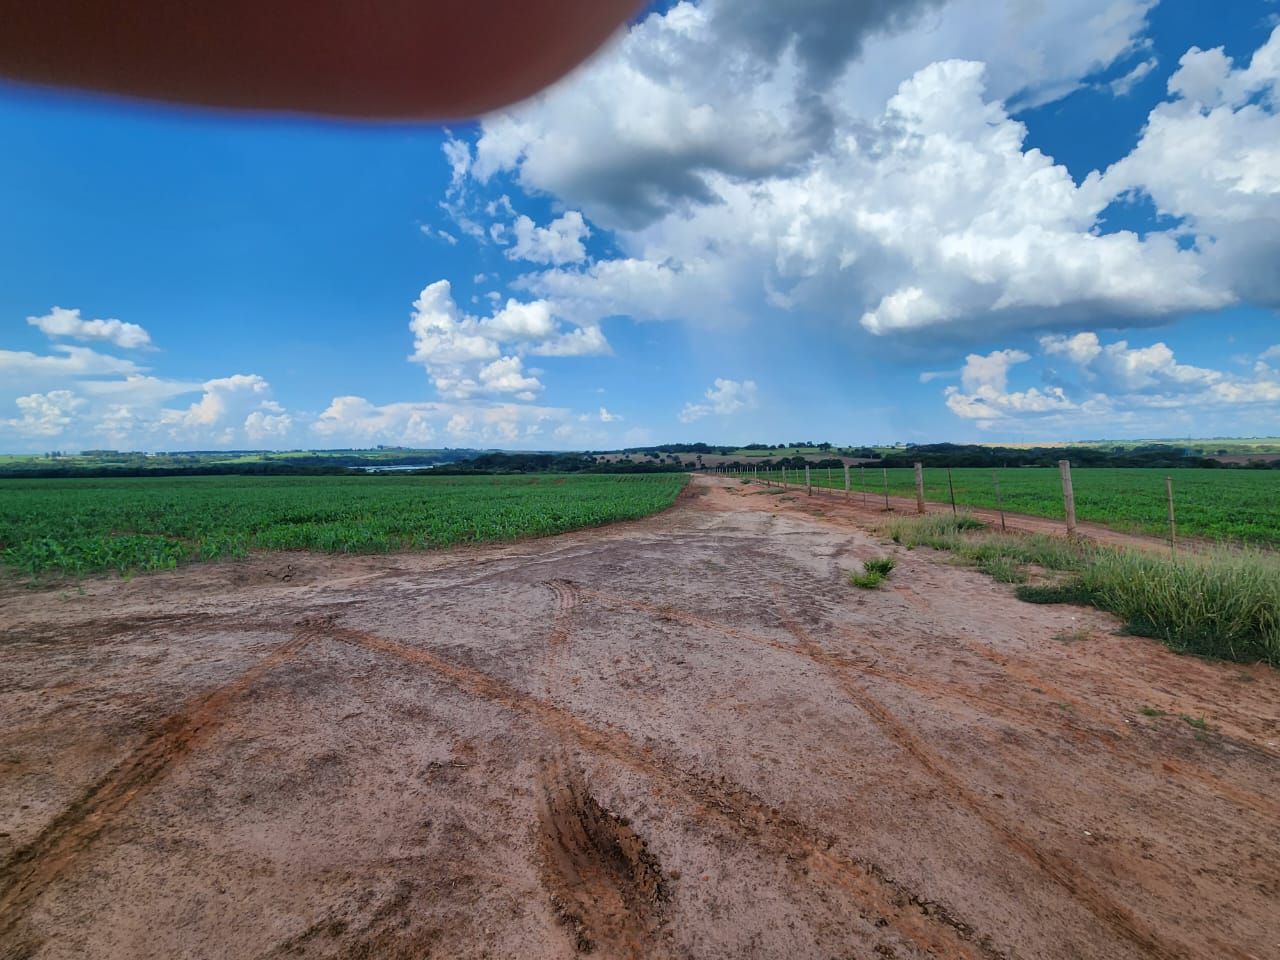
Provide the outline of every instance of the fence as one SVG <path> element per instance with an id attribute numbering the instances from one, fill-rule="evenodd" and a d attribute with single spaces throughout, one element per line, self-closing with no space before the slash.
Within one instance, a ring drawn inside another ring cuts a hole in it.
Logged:
<path id="1" fill-rule="evenodd" d="M 1211 485 L 1205 474 L 1221 484 L 1228 471 L 1181 469 L 1168 473 L 1153 469 L 1093 467 L 1073 470 L 1066 459 L 1055 468 L 1023 467 L 1000 468 L 896 467 L 886 468 L 870 464 L 835 467 L 784 468 L 768 465 L 747 465 L 712 468 L 708 471 L 795 491 L 802 495 L 834 495 L 867 507 L 924 514 L 927 503 L 941 504 L 956 513 L 962 508 L 990 509 L 998 514 L 1002 528 L 1006 527 L 1006 512 L 1060 519 L 1068 536 L 1078 534 L 1077 507 L 1082 490 L 1086 517 L 1127 531 L 1164 535 L 1172 552 L 1178 549 L 1178 509 L 1175 505 L 1175 474 L 1180 475 L 1177 486 L 1197 492 L 1202 514 L 1217 523 L 1222 513 L 1221 490 L 1202 489 Z M 1280 522 L 1263 518 L 1263 533 L 1280 534 Z M 1279 476 L 1269 486 L 1271 495 L 1280 495 Z M 1245 532 L 1239 539 L 1274 539 Z"/>

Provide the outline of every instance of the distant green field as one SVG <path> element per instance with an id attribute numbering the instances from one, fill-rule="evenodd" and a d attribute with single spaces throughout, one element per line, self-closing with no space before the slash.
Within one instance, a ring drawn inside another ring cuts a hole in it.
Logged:
<path id="1" fill-rule="evenodd" d="M 190 561 L 244 556 L 253 549 L 296 549 L 351 553 L 432 548 L 553 533 L 648 515 L 670 506 L 687 481 L 685 474 L 555 475 L 490 477 L 348 476 L 302 477 L 198 477 L 18 480 L 0 481 L 0 563 L 33 574 L 49 571 L 73 573 L 165 569 Z"/>
<path id="2" fill-rule="evenodd" d="M 815 457 L 819 458 L 840 456 L 839 448 L 832 448 L 825 450 L 818 447 L 792 447 L 781 449 L 739 449 L 732 452 L 729 456 L 745 458 L 780 458 L 798 456 Z"/>
<path id="3" fill-rule="evenodd" d="M 1167 532 L 1165 476 L 1173 477 L 1178 535 L 1280 545 L 1280 471 L 1266 470 L 1193 469 L 1077 468 L 1072 471 L 1077 518 L 1097 522 L 1123 531 L 1161 535 Z M 998 471 L 1006 511 L 1048 517 L 1063 516 L 1060 474 L 1055 468 L 1006 468 Z M 957 468 L 952 471 L 957 504 L 991 509 L 997 506 L 992 470 L 983 468 Z M 869 499 L 884 492 L 882 467 L 851 468 L 853 490 L 860 497 L 864 481 Z M 942 503 L 950 502 L 945 468 L 925 468 L 925 499 Z M 890 495 L 915 497 L 914 472 L 909 468 L 891 468 L 887 470 Z M 843 488 L 842 471 L 813 470 L 815 484 Z"/>

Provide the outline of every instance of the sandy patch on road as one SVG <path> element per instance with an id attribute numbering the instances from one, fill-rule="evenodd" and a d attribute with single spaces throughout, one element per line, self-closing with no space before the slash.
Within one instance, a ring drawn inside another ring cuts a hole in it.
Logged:
<path id="1" fill-rule="evenodd" d="M 1024 605 L 1006 588 L 928 551 L 903 551 L 865 531 L 866 516 L 820 497 L 786 501 L 741 485 L 697 477 L 693 496 L 653 519 L 513 545 L 387 557 L 276 555 L 70 589 L 0 591 L 0 957 L 74 958 L 271 957 L 831 957 L 1270 957 L 1280 954 L 1280 727 L 1280 673 L 1179 657 L 1150 641 L 1117 635 L 1115 621 L 1092 610 Z M 888 552 L 899 560 L 886 590 L 855 591 L 844 578 L 861 560 Z"/>

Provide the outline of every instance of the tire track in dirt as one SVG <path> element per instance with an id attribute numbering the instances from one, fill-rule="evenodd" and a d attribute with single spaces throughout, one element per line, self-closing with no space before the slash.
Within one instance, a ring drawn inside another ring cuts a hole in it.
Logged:
<path id="1" fill-rule="evenodd" d="M 590 792 L 583 774 L 571 757 L 566 739 L 560 735 L 554 754 L 540 764 L 537 840 L 543 858 L 542 879 L 558 921 L 570 931 L 575 948 L 582 953 L 595 953 L 620 960 L 638 960 L 643 956 L 658 956 L 663 952 L 655 950 L 667 893 L 659 862 L 648 850 L 646 842 L 622 820 L 604 808 Z M 545 694 L 553 704 L 563 683 L 571 635 L 572 614 L 579 602 L 578 588 L 571 580 L 557 579 L 546 582 L 555 595 L 555 605 L 545 658 Z"/>
<path id="2" fill-rule="evenodd" d="M 1024 709 L 975 692 L 961 685 L 893 671 L 817 647 L 802 650 L 793 645 L 704 617 L 672 606 L 647 603 L 600 590 L 583 588 L 580 592 L 582 597 L 703 628 L 793 655 L 801 655 L 821 665 L 837 670 L 854 670 L 931 696 L 950 697 L 969 703 L 986 713 L 1015 724 L 1020 723 L 1033 727 L 1050 724 L 1066 732 L 1074 739 L 1084 737 L 1119 757 L 1137 765 L 1148 766 L 1161 776 L 1174 776 L 1196 783 L 1207 792 L 1245 808 L 1269 821 L 1280 820 L 1280 806 L 1265 796 L 1239 788 L 1210 773 L 1185 766 L 1170 757 L 1155 761 L 1126 746 L 1121 736 L 1129 732 L 1106 723 L 1116 734 L 1110 736 L 1071 724 L 1044 712 Z M 1034 676 L 1024 675 L 1023 682 L 1050 693 Z M 890 660 L 882 645 L 875 650 Z M 897 660 L 903 670 L 909 669 L 909 665 Z M 837 628 L 839 632 L 851 637 L 848 630 Z M 944 699 L 938 706 L 947 708 Z"/>
<path id="3" fill-rule="evenodd" d="M 1114 722 L 1102 712 L 1092 708 L 1078 709 L 1072 698 L 1057 701 L 1072 704 L 1074 712 L 1080 713 L 1109 731 L 1106 735 L 1066 722 L 1065 718 L 1055 718 L 1054 724 L 1076 736 L 1082 736 L 1116 756 L 1137 765 L 1147 766 L 1159 776 L 1172 776 L 1195 783 L 1208 793 L 1247 809 L 1269 822 L 1280 821 L 1280 805 L 1264 795 L 1240 788 L 1218 776 L 1186 765 L 1167 755 L 1155 761 L 1125 743 L 1133 733 L 1127 726 Z M 924 692 L 930 687 L 937 687 L 939 693 L 966 698 L 977 704 L 990 704 L 994 712 L 1023 717 L 1030 725 L 1047 720 L 1043 714 L 1023 710 L 965 690 L 957 685 L 885 673 L 874 666 L 863 671 Z M 985 651 L 978 645 L 950 635 L 943 637 L 997 667 L 1025 687 L 1039 689 L 1052 699 L 1065 697 L 1061 689 L 1043 680 L 1036 672 L 1020 667 L 1007 656 L 991 651 Z M 866 636 L 856 636 L 847 628 L 836 628 L 836 634 L 864 644 Z M 1272 755 L 1250 743 L 1241 743 L 1242 748 L 1255 750 L 1265 756 Z M 887 659 L 895 659 L 882 644 L 874 648 Z M 898 658 L 897 665 L 906 670 L 910 666 Z M 1145 698 L 1138 692 L 1134 697 L 1139 703 Z M 852 666 L 863 669 L 856 661 Z"/>
<path id="4" fill-rule="evenodd" d="M 53 625 L 43 625 L 31 624 L 0 630 L 0 645 L 19 642 L 46 644 L 64 641 L 72 634 L 91 632 L 98 641 L 112 639 L 123 634 L 147 632 L 159 627 L 177 627 L 202 623 L 203 617 L 198 613 L 137 615 L 118 618 L 92 619 Z"/>
<path id="5" fill-rule="evenodd" d="M 944 681 L 936 681 L 905 673 L 907 666 L 877 648 L 877 656 L 897 663 L 903 670 L 898 671 L 883 669 L 874 663 L 821 649 L 804 651 L 805 657 L 827 666 L 856 669 L 864 673 L 929 695 L 949 697 L 971 703 L 985 712 L 1033 725 L 1046 722 L 1044 714 L 1007 704 L 957 684 Z M 665 605 L 651 604 L 603 591 L 589 589 L 582 591 L 584 596 L 596 599 L 608 605 L 620 606 L 661 618 L 667 618 L 793 655 L 799 652 L 796 646 L 759 634 L 706 618 L 685 610 Z M 1096 733 L 1071 726 L 1071 732 L 1099 739 Z"/>
<path id="6" fill-rule="evenodd" d="M 1021 665 L 1017 659 L 957 636 L 946 634 L 942 638 L 962 648 L 974 656 L 993 664 L 1015 680 L 1030 688 L 1037 688 L 1058 702 L 1065 703 L 1082 716 L 1086 716 L 1095 722 L 1120 733 L 1121 727 L 1115 720 L 1043 677 L 1037 672 Z"/>
<path id="7" fill-rule="evenodd" d="M 567 645 L 570 634 L 570 616 L 581 600 L 578 587 L 571 580 L 555 579 L 547 583 L 556 596 L 556 607 L 549 641 L 550 649 L 558 654 Z"/>
<path id="8" fill-rule="evenodd" d="M 1189 960 L 1195 955 L 1183 945 L 1163 936 L 1123 906 L 1074 866 L 1069 858 L 1044 848 L 1010 826 L 1008 820 L 981 800 L 963 781 L 950 764 L 921 741 L 857 679 L 849 676 L 846 671 L 833 669 L 833 674 L 851 700 L 871 718 L 889 738 L 909 755 L 949 792 L 952 798 L 982 820 L 999 840 L 1059 886 L 1120 937 L 1160 960 Z M 777 608 L 783 621 L 803 650 L 821 653 L 821 649 L 801 626 L 778 603 Z M 1229 955 L 1246 960 L 1248 955 L 1229 947 Z"/>
<path id="9" fill-rule="evenodd" d="M 422 666 L 462 692 L 495 704 L 535 722 L 557 736 L 595 754 L 606 756 L 652 779 L 677 794 L 703 816 L 789 860 L 805 860 L 811 869 L 848 893 L 858 905 L 861 916 L 878 926 L 887 926 L 928 953 L 958 960 L 1007 960 L 990 942 L 939 904 L 914 893 L 873 862 L 832 854 L 835 841 L 788 817 L 738 786 L 664 761 L 620 731 L 597 728 L 558 705 L 521 690 L 492 675 L 441 656 L 425 648 L 412 646 L 364 631 L 327 625 L 321 633 L 327 638 Z"/>
<path id="10" fill-rule="evenodd" d="M 832 652 L 817 647 L 802 651 L 792 644 L 716 621 L 673 606 L 648 603 L 593 589 L 583 589 L 582 595 L 609 604 L 715 631 L 724 635 L 794 655 L 802 652 L 805 657 L 821 664 L 839 669 L 856 669 L 869 675 L 930 695 L 952 697 L 975 705 L 985 712 L 1035 725 L 1047 722 L 1048 718 L 1041 712 L 1025 709 L 994 699 L 956 683 L 937 681 L 905 673 L 909 665 L 890 655 L 881 646 L 876 648 L 877 656 L 895 662 L 900 671 L 883 669 L 876 663 Z M 1115 747 L 1111 741 L 1096 732 L 1060 723 L 1054 723 L 1075 735 L 1083 735 Z"/>
<path id="11" fill-rule="evenodd" d="M 974 655 L 990 662 L 1025 683 L 1037 686 L 1072 704 L 1073 708 L 1089 713 L 1100 722 L 1109 723 L 1119 731 L 1120 725 L 1108 720 L 1102 713 L 1070 698 L 1062 689 L 1044 680 L 1033 666 L 1024 665 L 1024 658 L 995 651 L 959 637 L 946 636 L 947 640 L 955 643 Z M 1231 704 L 1217 703 L 1217 708 L 1227 714 L 1224 721 L 1243 735 L 1231 738 L 1236 744 L 1272 761 L 1280 760 L 1280 752 L 1258 741 L 1261 735 L 1240 723 L 1239 717 L 1230 715 Z M 1135 683 L 1121 674 L 1113 673 L 1107 678 L 1117 693 L 1123 692 L 1137 702 L 1145 702 L 1151 696 L 1151 686 Z M 1165 693 L 1163 700 L 1157 699 L 1157 703 L 1163 702 L 1168 712 L 1177 713 L 1188 708 L 1178 706 L 1176 694 Z M 1223 722 L 1215 718 L 1215 723 Z"/>
<path id="12" fill-rule="evenodd" d="M 141 747 L 103 776 L 0 868 L 0 941 L 7 939 L 45 889 L 60 876 L 127 807 L 158 780 L 172 764 L 180 760 L 217 729 L 235 701 L 267 673 L 297 656 L 315 636 L 304 629 L 230 682 L 195 700 L 190 706 L 166 718 L 159 729 Z"/>

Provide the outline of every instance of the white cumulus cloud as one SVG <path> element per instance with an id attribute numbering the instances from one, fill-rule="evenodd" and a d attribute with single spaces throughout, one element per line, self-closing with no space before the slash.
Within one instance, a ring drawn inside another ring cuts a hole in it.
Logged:
<path id="1" fill-rule="evenodd" d="M 579 262 L 586 259 L 587 253 L 583 242 L 591 233 L 579 211 L 569 211 L 543 227 L 538 227 L 527 215 L 520 215 L 510 227 L 515 243 L 505 251 L 508 258 L 556 265 Z"/>
<path id="2" fill-rule="evenodd" d="M 690 423 L 710 415 L 728 416 L 741 412 L 755 409 L 757 402 L 757 384 L 752 380 L 737 381 L 723 378 L 716 378 L 712 386 L 703 393 L 705 402 L 687 403 L 678 415 L 678 419 L 683 423 Z"/>
<path id="3" fill-rule="evenodd" d="M 450 445 L 527 447 L 537 445 L 542 438 L 565 427 L 567 438 L 580 439 L 574 414 L 569 409 L 522 403 L 496 402 L 410 401 L 377 405 L 360 396 L 342 396 L 334 398 L 311 426 L 313 433 L 330 441 L 364 445 L 376 443 L 422 445 L 446 438 Z"/>
<path id="4" fill-rule="evenodd" d="M 708 0 L 698 5 L 682 2 L 633 26 L 615 47 L 551 90 L 515 108 L 486 118 L 473 153 L 450 147 L 455 177 L 485 180 L 512 172 L 527 191 L 549 193 L 610 228 L 638 229 L 691 204 L 714 202 L 718 189 L 709 174 L 750 181 L 790 175 L 876 114 L 901 79 L 940 60 L 962 58 L 990 63 L 993 96 L 1033 104 L 1065 93 L 1132 50 L 1154 0 L 1076 0 L 1072 4 L 1028 3 L 1024 0 L 858 0 L 821 0 L 784 4 L 771 0 Z"/>
<path id="5" fill-rule="evenodd" d="M 1029 4 L 1023 0 L 779 5 L 759 0 L 707 0 L 702 4 L 680 3 L 631 27 L 618 45 L 545 94 L 485 120 L 474 145 L 451 145 L 458 187 L 511 183 L 553 199 L 612 233 L 617 256 L 546 264 L 515 281 L 557 315 L 585 327 L 615 315 L 703 324 L 741 323 L 788 312 L 899 340 L 979 343 L 1003 332 L 1160 324 L 1188 312 L 1211 311 L 1242 302 L 1280 304 L 1279 130 L 1275 111 L 1280 29 L 1244 65 L 1217 51 L 1188 51 L 1130 156 L 1080 179 L 1027 142 L 1027 129 L 1013 111 L 1062 96 L 1120 64 L 1133 64 L 1111 86 L 1126 94 L 1158 66 L 1143 35 L 1154 0 L 1100 0 Z M 1141 233 L 1107 228 L 1111 205 L 1146 196 L 1169 218 Z"/>
<path id="6" fill-rule="evenodd" d="M 1171 100 L 1153 109 L 1136 149 L 1108 169 L 1099 186 L 1109 195 L 1129 193 L 1149 196 L 1160 213 L 1180 220 L 1179 232 L 1193 240 L 1208 280 L 1231 297 L 1271 306 L 1280 305 L 1280 159 L 1280 30 L 1278 26 L 1245 66 L 1236 64 L 1219 49 L 1204 51 L 1194 47 L 1183 56 L 1168 83 Z"/>
<path id="7" fill-rule="evenodd" d="M 38 328 L 49 337 L 67 337 L 84 341 L 103 341 L 125 349 L 143 349 L 151 346 L 150 334 L 140 325 L 121 321 L 117 319 L 83 319 L 79 309 L 70 309 L 54 306 L 47 315 L 27 317 L 27 323 Z"/>
<path id="8" fill-rule="evenodd" d="M 1280 371 L 1272 370 L 1261 357 L 1248 376 L 1179 362 L 1171 348 L 1162 341 L 1135 347 L 1122 338 L 1105 344 L 1095 332 L 1087 331 L 1068 336 L 1050 335 L 1039 340 L 1042 377 L 1059 382 L 1010 390 L 1009 383 L 1010 354 L 1020 358 L 1012 362 L 1027 364 L 1035 358 L 1023 351 L 1003 350 L 968 358 L 960 387 L 948 387 L 942 395 L 950 412 L 983 428 L 1022 433 L 1115 435 L 1118 430 L 1141 429 L 1169 432 L 1168 423 L 1176 422 L 1190 433 L 1223 432 L 1232 434 L 1263 429 L 1280 414 Z M 1059 361 L 1068 364 L 1064 371 L 1049 365 Z"/>
<path id="9" fill-rule="evenodd" d="M 37 393 L 19 397 L 14 401 L 20 413 L 20 418 L 7 420 L 3 423 L 22 437 L 54 437 L 63 433 L 73 421 L 76 411 L 85 406 L 87 401 L 68 390 L 54 390 L 43 394 Z"/>
<path id="10" fill-rule="evenodd" d="M 279 440 L 288 434 L 293 422 L 282 406 L 271 398 L 271 385 L 258 374 L 236 374 L 231 376 L 212 379 L 203 384 L 201 397 L 184 409 L 161 409 L 157 423 L 172 440 L 187 444 L 206 442 L 224 446 L 248 439 L 254 441 Z"/>
<path id="11" fill-rule="evenodd" d="M 961 371 L 961 383 L 965 390 L 976 391 L 986 387 L 1001 393 L 1007 388 L 1008 373 L 1011 366 L 1028 361 L 1031 357 L 1023 351 L 1007 349 L 994 351 L 988 355 L 969 354 Z"/>
<path id="12" fill-rule="evenodd" d="M 546 300 L 524 302 L 511 299 L 487 318 L 464 313 L 453 299 L 450 281 L 440 280 L 425 287 L 415 302 L 409 326 L 414 336 L 414 350 L 409 359 L 423 364 L 442 397 L 456 399 L 487 393 L 512 394 L 521 399 L 530 400 L 543 388 L 540 380 L 525 373 L 521 355 L 574 356 L 608 353 L 609 345 L 598 325 L 574 326 L 561 323 Z"/>

